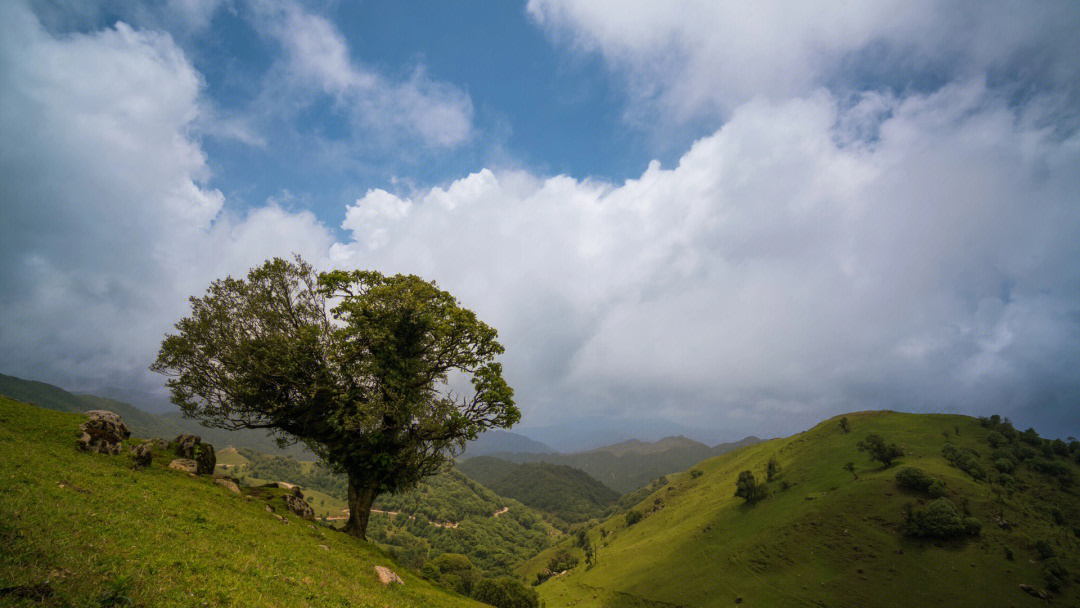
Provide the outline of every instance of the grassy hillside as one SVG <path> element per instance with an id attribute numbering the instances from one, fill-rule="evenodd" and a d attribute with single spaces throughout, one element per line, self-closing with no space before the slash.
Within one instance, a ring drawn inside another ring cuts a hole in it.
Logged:
<path id="1" fill-rule="evenodd" d="M 741 441 L 710 447 L 702 443 L 676 438 L 670 438 L 653 443 L 633 441 L 588 451 L 568 454 L 540 454 L 500 453 L 493 456 L 514 462 L 545 462 L 557 465 L 565 465 L 584 471 L 597 480 L 620 494 L 625 494 L 646 486 L 655 478 L 683 470 L 707 458 L 760 441 L 752 436 Z"/>
<path id="2" fill-rule="evenodd" d="M 458 470 L 500 495 L 514 499 L 528 506 L 539 510 L 567 523 L 577 523 L 601 516 L 618 500 L 619 494 L 600 483 L 583 471 L 564 465 L 556 465 L 548 463 L 513 463 L 493 457 L 476 457 L 457 464 Z"/>
<path id="3" fill-rule="evenodd" d="M 960 416 L 866 413 L 849 415 L 852 431 L 844 434 L 835 418 L 795 437 L 765 442 L 708 460 L 657 489 L 634 509 L 645 517 L 629 527 L 623 514 L 594 527 L 587 538 L 597 550 L 595 566 L 584 565 L 584 552 L 572 538 L 538 555 L 517 572 L 533 580 L 559 550 L 581 559 L 579 566 L 536 587 L 548 607 L 727 606 L 739 601 L 749 606 L 1028 606 L 1042 602 L 1021 590 L 1021 583 L 1040 589 L 1048 588 L 1047 569 L 1059 567 L 1063 587 L 1054 594 L 1067 606 L 1080 599 L 1080 544 L 1075 527 L 1080 525 L 1080 505 L 1074 480 L 1080 479 L 1075 450 L 1047 456 L 1016 438 L 1006 449 L 1034 451 L 1009 477 L 996 471 L 987 439 L 991 431 L 974 419 Z M 983 522 L 980 534 L 947 540 L 911 537 L 901 533 L 906 503 L 923 510 L 932 500 L 925 492 L 898 488 L 895 474 L 905 466 L 916 466 L 945 484 L 947 499 Z M 740 471 L 751 470 L 760 478 L 773 455 L 782 468 L 765 499 L 751 505 L 733 496 Z M 855 445 L 872 432 L 902 446 L 905 455 L 889 469 L 871 461 Z M 951 446 L 977 450 L 988 480 L 979 482 L 941 456 L 947 433 Z M 854 461 L 857 480 L 843 465 Z M 1037 470 L 1057 470 L 1058 478 Z M 998 524 L 999 518 L 1009 522 L 1009 529 Z"/>
<path id="4" fill-rule="evenodd" d="M 303 458 L 313 458 L 310 452 L 300 444 L 281 449 L 264 431 L 254 430 L 228 431 L 204 427 L 199 422 L 184 418 L 177 412 L 162 414 L 152 414 L 132 404 L 90 394 L 72 393 L 54 385 L 0 374 L 0 394 L 20 401 L 30 402 L 48 409 L 67 412 L 83 412 L 95 409 L 105 409 L 119 414 L 134 434 L 143 437 L 161 437 L 171 439 L 181 433 L 191 433 L 200 436 L 204 442 L 209 443 L 220 449 L 230 445 L 254 449 L 259 452 L 293 456 Z"/>
<path id="5" fill-rule="evenodd" d="M 158 452 L 150 470 L 132 471 L 130 455 L 108 456 L 78 452 L 74 443 L 83 416 L 47 410 L 0 397 L 0 588 L 47 586 L 52 595 L 42 601 L 0 596 L 0 604 L 20 606 L 85 606 L 116 605 L 104 601 L 110 593 L 129 597 L 140 606 L 481 606 L 417 578 L 370 544 L 289 516 L 290 525 L 284 525 L 264 508 L 268 503 L 285 512 L 280 492 L 246 498 L 233 494 L 204 477 L 196 478 L 165 468 L 170 456 Z M 382 587 L 372 566 L 389 566 L 405 580 L 405 586 Z"/>

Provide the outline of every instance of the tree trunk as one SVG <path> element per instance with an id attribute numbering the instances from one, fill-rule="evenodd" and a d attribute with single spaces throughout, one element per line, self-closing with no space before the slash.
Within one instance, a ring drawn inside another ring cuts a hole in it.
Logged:
<path id="1" fill-rule="evenodd" d="M 376 493 L 374 486 L 365 484 L 352 474 L 348 476 L 348 497 L 349 519 L 343 530 L 351 535 L 366 540 L 366 532 L 371 509 Z"/>

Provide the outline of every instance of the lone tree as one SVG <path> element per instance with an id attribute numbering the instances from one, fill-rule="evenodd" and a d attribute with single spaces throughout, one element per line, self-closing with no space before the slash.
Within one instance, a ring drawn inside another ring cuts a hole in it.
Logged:
<path id="1" fill-rule="evenodd" d="M 744 470 L 739 475 L 737 481 L 735 495 L 733 496 L 743 498 L 748 502 L 754 502 L 763 498 L 767 495 L 767 488 L 765 484 L 759 484 L 752 472 L 748 470 Z"/>
<path id="2" fill-rule="evenodd" d="M 433 283 L 411 275 L 386 276 L 374 271 L 335 271 L 318 274 L 298 256 L 294 262 L 275 258 L 250 271 L 246 280 L 229 278 L 213 281 L 203 297 L 191 297 L 192 314 L 176 323 L 177 334 L 166 336 L 152 370 L 168 375 L 172 399 L 186 416 L 222 429 L 268 429 L 282 446 L 301 441 L 336 472 L 347 476 L 350 517 L 344 530 L 364 539 L 372 504 L 377 494 L 405 489 L 439 470 L 481 432 L 491 427 L 509 427 L 521 418 L 496 357 L 503 352 L 495 331 Z"/>
<path id="3" fill-rule="evenodd" d="M 894 443 L 889 444 L 878 434 L 872 433 L 856 444 L 859 451 L 866 451 L 871 461 L 879 461 L 886 467 L 890 466 L 895 459 L 903 456 L 903 450 Z"/>
<path id="4" fill-rule="evenodd" d="M 767 464 L 766 471 L 766 476 L 767 482 L 773 481 L 779 473 L 781 469 L 781 467 L 775 455 L 771 455 Z"/>
<path id="5" fill-rule="evenodd" d="M 839 419 L 839 424 L 844 433 L 850 433 L 850 424 L 848 419 L 846 416 Z"/>
<path id="6" fill-rule="evenodd" d="M 855 465 L 853 461 L 848 461 L 844 466 L 844 470 L 845 470 L 852 474 L 854 479 L 858 479 L 858 477 L 855 469 Z"/>

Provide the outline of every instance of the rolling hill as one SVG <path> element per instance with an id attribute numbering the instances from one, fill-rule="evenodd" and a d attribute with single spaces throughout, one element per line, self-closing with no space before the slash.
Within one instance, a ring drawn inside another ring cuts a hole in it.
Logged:
<path id="1" fill-rule="evenodd" d="M 491 456 L 513 462 L 542 462 L 558 465 L 565 465 L 584 471 L 603 484 L 621 494 L 625 494 L 646 486 L 653 480 L 662 476 L 683 470 L 707 458 L 760 441 L 757 437 L 748 437 L 738 442 L 720 444 L 710 447 L 705 444 L 681 437 L 671 437 L 652 442 L 632 440 L 583 452 L 564 454 L 542 454 L 498 453 Z"/>
<path id="2" fill-rule="evenodd" d="M 618 500 L 619 494 L 594 479 L 582 470 L 565 465 L 556 465 L 548 463 L 515 463 L 491 457 L 476 457 L 456 464 L 458 470 L 501 496 L 511 498 L 554 517 L 568 524 L 579 523 L 601 515 Z"/>
<path id="3" fill-rule="evenodd" d="M 413 575 L 374 546 L 286 514 L 287 526 L 266 510 L 267 503 L 284 513 L 282 498 L 270 491 L 241 498 L 205 477 L 197 477 L 166 468 L 169 455 L 155 452 L 155 461 L 148 470 L 135 471 L 126 452 L 116 457 L 78 452 L 74 444 L 83 416 L 43 409 L 0 396 L 0 604 L 19 606 L 101 606 L 110 605 L 171 606 L 482 606 Z M 381 586 L 374 570 L 375 565 L 389 567 L 404 579 L 405 585 Z"/>
<path id="4" fill-rule="evenodd" d="M 853 431 L 844 433 L 834 418 L 794 437 L 768 441 L 709 459 L 658 488 L 634 507 L 635 518 L 620 513 L 589 530 L 588 540 L 596 552 L 594 565 L 585 565 L 585 551 L 571 538 L 528 561 L 517 573 L 533 580 L 554 562 L 566 562 L 560 551 L 580 560 L 579 565 L 536 587 L 547 606 L 611 607 L 748 606 L 1031 606 L 1044 602 L 1031 594 L 1045 593 L 1070 606 L 1080 600 L 1080 529 L 1080 499 L 1077 495 L 1079 443 L 1025 441 L 1018 435 L 1005 442 L 977 420 L 963 416 L 869 412 L 849 415 Z M 740 471 L 751 470 L 760 480 L 771 457 L 781 465 L 779 476 L 767 485 L 769 496 L 752 504 L 733 496 Z M 900 445 L 904 454 L 891 468 L 872 463 L 856 444 L 872 432 Z M 944 484 L 927 491 L 900 488 L 896 475 L 906 467 L 915 467 Z M 975 535 L 970 517 L 982 523 Z M 932 534 L 957 534 L 946 539 Z M 853 473 L 844 468 L 854 462 Z"/>

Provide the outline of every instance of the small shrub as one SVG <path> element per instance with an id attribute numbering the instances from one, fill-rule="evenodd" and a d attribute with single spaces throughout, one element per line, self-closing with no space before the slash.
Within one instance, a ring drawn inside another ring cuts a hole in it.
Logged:
<path id="1" fill-rule="evenodd" d="M 115 574 L 106 583 L 107 593 L 100 601 L 99 605 L 103 608 L 108 608 L 120 606 L 134 606 L 135 602 L 129 595 L 134 589 L 132 577 L 120 574 Z"/>
<path id="2" fill-rule="evenodd" d="M 1063 586 L 1069 573 L 1057 557 L 1052 557 L 1045 560 L 1044 565 L 1044 577 L 1047 583 L 1048 588 L 1056 592 Z"/>
<path id="3" fill-rule="evenodd" d="M 977 535 L 981 530 L 982 524 L 978 519 L 971 517 L 964 517 L 958 513 L 954 505 L 946 498 L 939 498 L 932 501 L 923 509 L 915 510 L 909 508 L 905 515 L 905 520 L 901 526 L 901 531 L 907 535 L 921 537 L 949 538 L 967 535 Z"/>
<path id="4" fill-rule="evenodd" d="M 1002 473 L 1010 474 L 1015 470 L 1015 465 L 1013 461 L 1009 459 L 1003 458 L 995 460 L 994 465 L 997 470 Z"/>
<path id="5" fill-rule="evenodd" d="M 1055 506 L 1051 506 L 1049 510 L 1051 517 L 1055 524 L 1060 525 L 1065 525 L 1066 521 L 1065 517 L 1063 513 L 1059 507 Z"/>
<path id="6" fill-rule="evenodd" d="M 1005 556 L 1008 561 L 1013 561 L 1014 559 L 1014 553 L 1010 546 L 1005 546 L 1004 548 Z"/>
<path id="7" fill-rule="evenodd" d="M 986 471 L 979 460 L 979 453 L 971 448 L 966 447 L 958 449 L 951 444 L 946 444 L 942 450 L 943 456 L 958 468 L 968 473 L 973 479 L 980 480 L 984 480 L 988 477 Z"/>
<path id="8" fill-rule="evenodd" d="M 1047 541 L 1039 539 L 1041 540 L 1036 541 L 1034 547 L 1041 560 L 1042 559 L 1044 560 L 1057 556 L 1052 546 Z"/>
<path id="9" fill-rule="evenodd" d="M 1011 488 L 1014 484 L 1014 480 L 1012 476 L 1008 474 L 1002 473 L 998 477 L 998 481 L 1003 487 L 1007 488 Z"/>
<path id="10" fill-rule="evenodd" d="M 736 490 L 734 496 L 742 498 L 748 503 L 757 501 L 763 498 L 767 495 L 767 489 L 765 484 L 759 484 L 752 472 L 748 470 L 744 470 L 739 475 L 736 485 Z"/>
<path id="11" fill-rule="evenodd" d="M 773 481 L 779 473 L 781 469 L 778 461 L 774 455 L 771 455 L 767 465 L 766 472 L 767 482 Z"/>
<path id="12" fill-rule="evenodd" d="M 999 448 L 1005 446 L 1007 442 L 1006 438 L 1000 433 L 996 431 L 991 431 L 987 436 L 987 442 L 994 448 Z"/>
<path id="13" fill-rule="evenodd" d="M 936 479 L 921 469 L 911 466 L 907 466 L 898 471 L 895 477 L 898 485 L 902 488 L 917 491 L 926 491 Z"/>
<path id="14" fill-rule="evenodd" d="M 932 498 L 943 498 L 947 493 L 944 482 L 939 480 L 935 480 L 927 489 L 928 495 Z"/>
<path id="15" fill-rule="evenodd" d="M 858 479 L 858 477 L 855 471 L 855 466 L 854 462 L 850 461 L 844 465 L 844 469 L 853 475 L 853 478 Z"/>
<path id="16" fill-rule="evenodd" d="M 697 469 L 692 469 L 690 472 L 691 479 L 695 479 L 700 477 L 704 474 L 701 470 Z"/>
<path id="17" fill-rule="evenodd" d="M 632 526 L 642 520 L 644 516 L 642 513 L 636 510 L 631 510 L 626 512 L 625 516 L 627 528 L 628 527 Z"/>
<path id="18" fill-rule="evenodd" d="M 850 433 L 850 424 L 848 418 L 845 416 L 840 419 L 839 423 L 840 427 L 844 433 Z"/>
<path id="19" fill-rule="evenodd" d="M 571 569 L 576 566 L 579 562 L 578 558 L 573 556 L 567 550 L 558 550 L 549 561 L 548 568 L 552 573 L 556 573 Z"/>
<path id="20" fill-rule="evenodd" d="M 856 444 L 859 451 L 866 451 L 871 461 L 879 461 L 886 467 L 890 466 L 896 459 L 903 456 L 903 450 L 894 443 L 887 443 L 885 439 L 877 434 L 869 434 L 865 439 L 860 441 Z"/>

